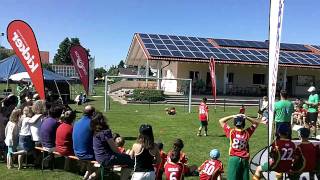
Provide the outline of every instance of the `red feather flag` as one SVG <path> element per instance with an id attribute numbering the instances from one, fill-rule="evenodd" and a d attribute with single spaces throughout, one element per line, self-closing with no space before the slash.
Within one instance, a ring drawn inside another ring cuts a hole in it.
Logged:
<path id="1" fill-rule="evenodd" d="M 216 83 L 215 68 L 215 61 L 213 57 L 210 58 L 209 67 L 210 72 L 212 87 L 212 92 L 214 99 L 215 105 L 216 103 Z"/>

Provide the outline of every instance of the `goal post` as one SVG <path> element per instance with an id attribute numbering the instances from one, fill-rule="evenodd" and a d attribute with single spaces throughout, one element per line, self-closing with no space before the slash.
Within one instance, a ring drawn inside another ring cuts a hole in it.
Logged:
<path id="1" fill-rule="evenodd" d="M 104 99 L 104 112 L 107 112 L 110 95 L 111 88 L 109 87 L 112 85 L 116 87 L 113 87 L 112 91 L 123 88 L 136 89 L 143 87 L 141 88 L 151 88 L 159 90 L 163 90 L 165 94 L 167 89 L 165 81 L 166 82 L 171 83 L 169 82 L 174 82 L 176 88 L 176 92 L 179 93 L 183 92 L 183 95 L 188 96 L 188 112 L 191 113 L 192 101 L 192 79 L 176 78 L 162 78 L 152 77 L 130 76 L 110 76 L 106 75 L 105 78 Z M 112 80 L 114 80 L 114 79 L 118 80 L 118 84 L 114 85 L 115 83 L 112 84 Z M 124 82 L 122 81 L 126 80 L 127 84 L 125 83 L 121 83 L 121 81 Z M 152 87 L 147 83 L 152 83 L 150 82 L 155 82 L 151 85 Z M 133 82 L 140 82 L 138 86 L 137 83 L 132 83 Z M 174 88 L 169 89 L 174 91 Z"/>

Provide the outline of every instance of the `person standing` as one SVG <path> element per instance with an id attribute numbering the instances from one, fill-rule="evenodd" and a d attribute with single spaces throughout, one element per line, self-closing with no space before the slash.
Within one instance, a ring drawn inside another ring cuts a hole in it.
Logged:
<path id="1" fill-rule="evenodd" d="M 291 118 L 292 114 L 294 111 L 294 107 L 293 103 L 289 100 L 286 98 L 288 98 L 287 93 L 285 90 L 281 90 L 280 93 L 280 101 L 276 102 L 274 106 L 275 115 L 275 119 L 276 135 L 279 139 L 278 134 L 278 128 L 279 128 L 281 124 L 285 124 L 289 126 L 288 138 L 291 139 L 291 133 L 292 135 L 291 128 Z"/>
<path id="2" fill-rule="evenodd" d="M 306 118 L 306 123 L 309 128 L 309 130 L 312 126 L 314 130 L 314 137 L 316 136 L 317 132 L 317 127 L 316 127 L 318 115 L 318 109 L 319 97 L 317 93 L 316 92 L 316 88 L 313 86 L 311 86 L 308 90 L 308 91 L 310 94 L 308 99 L 309 100 L 304 103 L 308 105 L 307 117 Z"/>
<path id="3" fill-rule="evenodd" d="M 197 136 L 201 136 L 201 132 L 204 127 L 205 132 L 204 135 L 205 136 L 209 135 L 207 133 L 208 128 L 207 130 L 209 116 L 208 111 L 208 107 L 206 103 L 208 98 L 204 97 L 201 102 L 199 106 L 199 116 L 200 126 L 198 130 Z"/>
<path id="4" fill-rule="evenodd" d="M 230 141 L 228 167 L 227 180 L 249 180 L 249 160 L 250 156 L 249 149 L 249 140 L 258 126 L 259 122 L 253 118 L 247 117 L 241 113 L 237 115 L 233 115 L 225 117 L 219 120 L 220 125 L 223 129 L 226 136 Z M 230 119 L 234 119 L 234 128 L 230 128 L 230 127 L 227 123 Z M 245 120 L 249 120 L 252 124 L 249 128 L 245 129 Z"/>

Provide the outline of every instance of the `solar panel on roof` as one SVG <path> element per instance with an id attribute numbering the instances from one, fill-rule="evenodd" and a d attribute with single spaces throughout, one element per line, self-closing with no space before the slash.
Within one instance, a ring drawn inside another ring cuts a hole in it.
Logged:
<path id="1" fill-rule="evenodd" d="M 181 52 L 185 57 L 190 58 L 194 58 L 194 56 L 191 52 L 185 51 L 181 51 Z"/>
<path id="2" fill-rule="evenodd" d="M 207 39 L 203 38 L 180 36 L 173 36 L 150 34 L 139 34 L 141 38 L 144 45 L 151 56 L 179 57 L 187 58 L 191 58 L 208 59 L 212 56 L 216 59 L 221 60 L 233 60 L 237 61 L 260 62 L 268 62 L 268 50 L 252 50 L 229 48 L 217 48 L 212 45 Z M 298 52 L 290 52 L 280 51 L 280 63 L 293 64 L 316 65 L 320 65 L 320 55 L 310 53 Z M 218 43 L 229 44 L 239 46 L 255 47 L 259 46 L 260 48 L 268 45 L 265 42 L 253 41 L 229 40 L 225 39 L 220 39 L 215 41 Z M 304 48 L 304 45 L 288 44 L 284 44 L 284 48 L 293 49 Z"/>
<path id="3" fill-rule="evenodd" d="M 160 54 L 158 50 L 151 49 L 147 49 L 150 55 L 153 56 L 159 56 Z"/>
<path id="4" fill-rule="evenodd" d="M 141 38 L 148 38 L 150 37 L 146 34 L 139 34 Z"/>
<path id="5" fill-rule="evenodd" d="M 193 46 L 187 46 L 190 50 L 191 51 L 200 51 L 197 47 Z"/>
<path id="6" fill-rule="evenodd" d="M 175 40 L 173 41 L 175 45 L 183 45 L 185 44 L 181 41 Z"/>
<path id="7" fill-rule="evenodd" d="M 150 40 L 152 39 L 148 39 L 144 38 L 142 39 L 143 43 L 154 43 Z"/>
<path id="8" fill-rule="evenodd" d="M 158 35 L 154 34 L 149 34 L 150 38 L 156 39 L 160 39 Z"/>
<path id="9" fill-rule="evenodd" d="M 189 51 L 189 49 L 185 46 L 177 46 L 178 49 L 182 51 Z"/>
<path id="10" fill-rule="evenodd" d="M 156 49 L 156 46 L 152 44 L 145 44 L 145 47 L 151 49 Z"/>
<path id="11" fill-rule="evenodd" d="M 169 44 L 167 45 L 166 45 L 169 50 L 178 50 L 178 49 L 175 45 L 171 45 Z"/>

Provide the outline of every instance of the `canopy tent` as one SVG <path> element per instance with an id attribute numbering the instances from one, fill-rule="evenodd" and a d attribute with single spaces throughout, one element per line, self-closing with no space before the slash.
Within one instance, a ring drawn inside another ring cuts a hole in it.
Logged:
<path id="1" fill-rule="evenodd" d="M 16 81 L 19 81 L 16 79 L 9 78 L 13 76 L 13 78 L 20 78 L 21 76 L 21 80 L 30 80 L 30 78 L 19 58 L 15 55 L 12 56 L 7 58 L 0 61 L 0 70 L 1 68 L 0 75 L 0 80 L 5 81 L 6 81 L 9 79 Z M 46 69 L 44 69 L 43 72 L 45 81 L 70 81 L 71 79 L 60 75 L 50 71 Z"/>
<path id="2" fill-rule="evenodd" d="M 19 58 L 15 55 L 14 55 L 0 61 L 0 81 L 6 81 L 8 82 L 10 80 L 17 81 L 21 80 L 26 81 L 30 81 L 30 78 Z M 69 82 L 67 81 L 72 81 L 72 79 L 68 78 L 65 77 L 50 71 L 44 68 L 43 72 L 44 76 L 45 86 L 55 93 L 57 93 L 61 98 L 61 95 L 67 97 L 62 99 L 70 99 Z M 68 86 L 68 88 L 64 87 Z"/>

